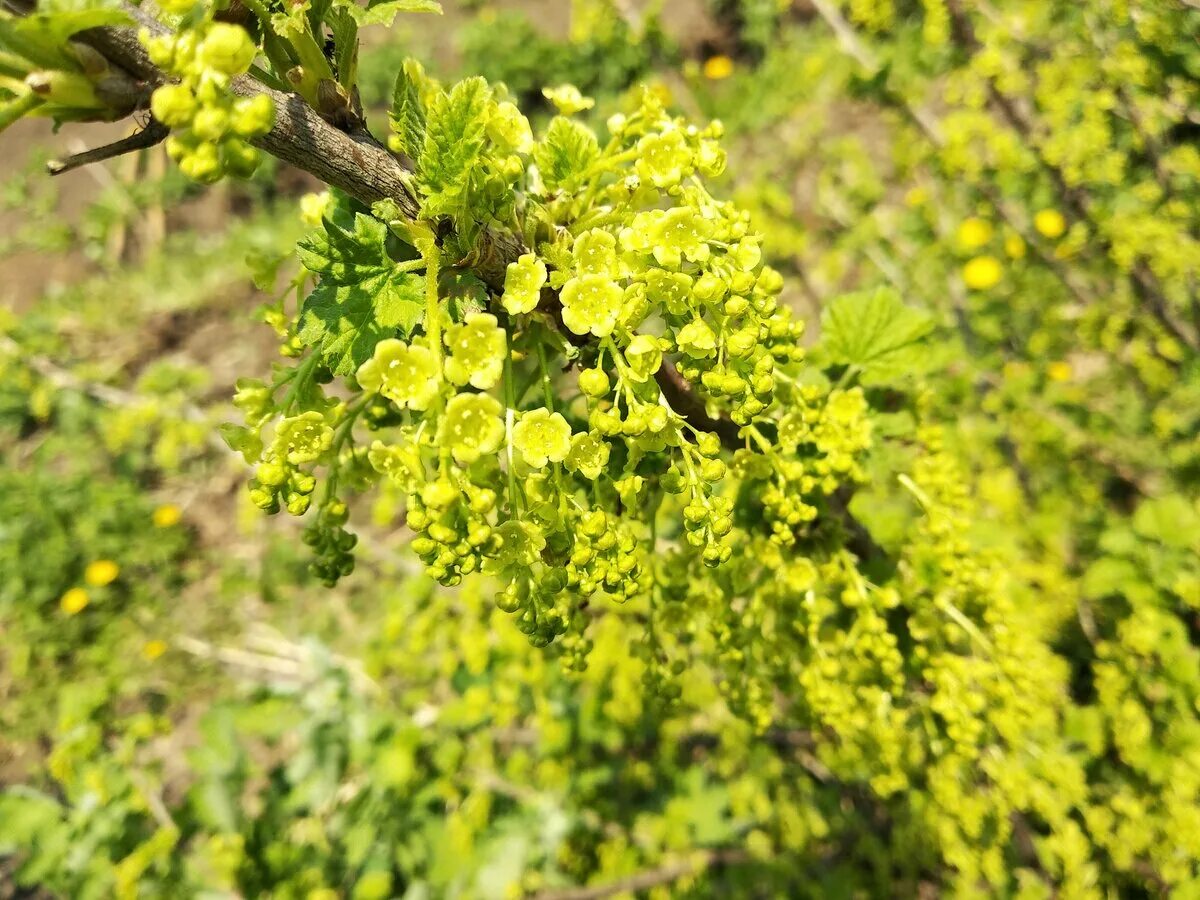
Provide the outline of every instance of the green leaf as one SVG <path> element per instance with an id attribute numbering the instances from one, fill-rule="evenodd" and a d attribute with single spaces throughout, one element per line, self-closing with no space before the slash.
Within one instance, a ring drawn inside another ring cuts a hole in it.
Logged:
<path id="1" fill-rule="evenodd" d="M 825 310 L 822 316 L 822 350 L 831 363 L 858 367 L 862 371 L 864 383 L 893 380 L 924 368 L 920 343 L 933 329 L 934 325 L 931 315 L 904 305 L 898 294 L 890 288 L 880 288 L 873 291 L 858 292 L 837 298 Z"/>
<path id="2" fill-rule="evenodd" d="M 1134 563 L 1124 559 L 1103 557 L 1092 562 L 1085 571 L 1082 580 L 1082 591 L 1084 598 L 1092 600 L 1101 599 L 1107 596 L 1126 594 L 1131 588 L 1136 589 L 1145 585 L 1145 578 Z"/>
<path id="3" fill-rule="evenodd" d="M 323 230 L 314 232 L 299 243 L 298 250 L 302 264 L 312 272 L 343 284 L 358 283 L 373 277 L 389 273 L 394 265 L 387 252 L 386 243 L 389 233 L 386 224 L 370 216 L 357 212 L 349 222 L 327 218 L 323 223 Z"/>
<path id="4" fill-rule="evenodd" d="M 390 120 L 395 145 L 398 150 L 420 165 L 426 131 L 426 113 L 421 91 L 428 81 L 419 62 L 406 58 L 397 77 L 393 92 Z"/>
<path id="5" fill-rule="evenodd" d="M 253 283 L 260 291 L 269 292 L 273 291 L 280 267 L 290 258 L 291 252 L 275 252 L 257 248 L 248 252 L 246 262 L 249 269 Z"/>
<path id="6" fill-rule="evenodd" d="M 360 26 L 376 25 L 391 26 L 396 15 L 400 13 L 432 13 L 441 14 L 443 11 L 440 3 L 435 0 L 383 0 L 385 2 L 369 3 L 365 8 L 353 3 L 349 8 L 352 15 Z"/>
<path id="7" fill-rule="evenodd" d="M 305 267 L 322 277 L 320 283 L 306 299 L 301 312 L 300 337 L 307 345 L 318 347 L 326 363 L 337 374 L 352 374 L 372 353 L 378 341 L 394 336 L 398 330 L 407 336 L 424 314 L 424 277 L 400 270 L 387 251 L 389 232 L 385 224 L 363 213 L 326 218 L 323 230 L 312 234 L 299 244 L 299 255 Z"/>
<path id="8" fill-rule="evenodd" d="M 339 284 L 331 280 L 323 280 L 305 301 L 301 315 L 300 339 L 310 346 L 318 346 L 327 364 L 335 374 L 350 375 L 371 356 L 380 340 L 396 336 L 397 330 L 407 337 L 421 320 L 424 312 L 424 277 L 407 272 L 388 276 L 379 276 L 358 284 Z"/>
<path id="9" fill-rule="evenodd" d="M 1141 503 L 1134 514 L 1133 523 L 1134 531 L 1141 537 L 1157 541 L 1165 545 L 1182 549 L 1200 545 L 1200 514 L 1195 506 L 1180 494 L 1169 494 L 1162 497 L 1149 499 Z"/>
<path id="10" fill-rule="evenodd" d="M 486 311 L 488 301 L 488 293 L 486 285 L 477 277 L 469 272 L 458 269 L 446 269 L 439 274 L 439 291 L 451 320 L 456 323 L 461 322 L 469 313 Z"/>
<path id="11" fill-rule="evenodd" d="M 339 82 L 348 92 L 352 91 L 357 79 L 359 42 L 358 37 L 358 24 L 351 11 L 358 6 L 351 5 L 350 7 L 336 6 L 325 15 L 325 20 L 329 26 L 336 51 L 334 68 Z"/>
<path id="12" fill-rule="evenodd" d="M 490 92 L 485 79 L 474 77 L 457 83 L 448 94 L 442 91 L 428 106 L 424 144 L 419 171 L 426 198 L 422 213 L 427 217 L 458 212 L 463 208 L 465 192 L 486 142 L 487 107 Z"/>
<path id="13" fill-rule="evenodd" d="M 0 49 L 19 55 L 44 68 L 80 71 L 79 63 L 66 48 L 68 38 L 80 31 L 98 27 L 130 24 L 129 14 L 114 6 L 95 5 L 75 10 L 44 11 L 14 20 L 0 19 Z"/>
<path id="14" fill-rule="evenodd" d="M 595 135 L 583 125 L 565 117 L 557 116 L 552 121 L 543 140 L 537 144 L 534 150 L 534 159 L 545 185 L 552 190 L 585 172 L 599 156 L 599 147 Z"/>
<path id="15" fill-rule="evenodd" d="M 0 794 L 0 854 L 10 855 L 37 842 L 43 834 L 61 823 L 63 819 L 63 809 L 53 798 L 28 787 L 18 786 Z"/>

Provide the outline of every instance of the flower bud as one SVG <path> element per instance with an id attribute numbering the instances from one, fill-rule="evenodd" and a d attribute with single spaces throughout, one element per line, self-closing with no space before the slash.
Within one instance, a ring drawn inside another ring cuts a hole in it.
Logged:
<path id="1" fill-rule="evenodd" d="M 578 381 L 581 392 L 586 396 L 595 398 L 607 395 L 611 387 L 609 377 L 603 369 L 597 368 L 590 368 L 580 372 Z"/>
<path id="2" fill-rule="evenodd" d="M 157 88 L 151 98 L 151 111 L 155 118 L 164 125 L 173 128 L 183 127 L 191 122 L 197 107 L 196 100 L 190 89 L 183 85 L 175 84 L 166 84 Z"/>
<path id="3" fill-rule="evenodd" d="M 197 137 L 204 141 L 218 142 L 223 138 L 227 130 L 229 121 L 227 113 L 221 107 L 207 106 L 196 112 L 192 121 L 192 128 Z"/>
<path id="4" fill-rule="evenodd" d="M 240 178 L 249 178 L 256 170 L 261 158 L 257 150 L 239 140 L 226 140 L 221 147 L 221 155 L 223 163 L 230 175 Z"/>
<path id="5" fill-rule="evenodd" d="M 274 106 L 270 97 L 264 94 L 259 94 L 253 97 L 240 99 L 234 103 L 230 123 L 231 130 L 239 136 L 245 138 L 257 137 L 267 133 L 274 124 Z"/>
<path id="6" fill-rule="evenodd" d="M 201 143 L 180 159 L 179 166 L 185 176 L 201 183 L 212 183 L 219 179 L 222 173 L 221 165 L 216 145 L 211 143 Z"/>
<path id="7" fill-rule="evenodd" d="M 211 27 L 200 46 L 198 52 L 199 61 L 205 66 L 225 75 L 240 75 L 248 70 L 256 55 L 258 49 L 245 30 L 238 26 L 217 21 Z"/>

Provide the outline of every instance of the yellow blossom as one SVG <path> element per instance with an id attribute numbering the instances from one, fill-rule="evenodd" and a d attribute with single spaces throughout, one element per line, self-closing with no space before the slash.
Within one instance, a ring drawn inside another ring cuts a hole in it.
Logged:
<path id="1" fill-rule="evenodd" d="M 1065 233 L 1066 227 L 1065 219 L 1059 211 L 1052 209 L 1042 209 L 1034 215 L 1034 226 L 1041 235 L 1050 239 L 1057 239 Z"/>
<path id="2" fill-rule="evenodd" d="M 182 515 L 180 508 L 173 504 L 167 504 L 157 507 L 153 512 L 152 519 L 155 526 L 161 528 L 167 528 L 179 523 Z"/>
<path id="3" fill-rule="evenodd" d="M 60 608 L 68 615 L 75 615 L 83 610 L 89 604 L 89 597 L 87 592 L 83 588 L 77 587 L 73 587 L 65 592 L 60 599 Z"/>
<path id="4" fill-rule="evenodd" d="M 310 193 L 303 195 L 300 199 L 300 208 L 301 218 L 304 224 L 314 227 L 320 224 L 324 216 L 329 210 L 332 204 L 332 196 L 327 190 L 319 193 Z"/>
<path id="5" fill-rule="evenodd" d="M 977 217 L 972 217 L 964 220 L 959 226 L 957 233 L 957 242 L 961 249 L 968 250 L 975 250 L 987 244 L 993 236 L 993 227 L 989 222 Z"/>
<path id="6" fill-rule="evenodd" d="M 1070 364 L 1064 361 L 1057 361 L 1049 364 L 1047 368 L 1047 375 L 1052 381 L 1063 382 L 1068 381 L 1072 375 L 1072 368 Z"/>
<path id="7" fill-rule="evenodd" d="M 734 72 L 734 63 L 732 59 L 725 55 L 716 55 L 706 60 L 703 66 L 703 73 L 706 78 L 712 80 L 720 80 L 728 77 Z"/>
<path id="8" fill-rule="evenodd" d="M 963 280 L 969 288 L 976 290 L 986 290 L 996 285 L 1001 279 L 1003 272 L 1000 262 L 994 256 L 980 256 L 972 259 L 963 267 L 962 274 Z"/>
<path id="9" fill-rule="evenodd" d="M 146 642 L 142 648 L 142 655 L 148 661 L 153 661 L 159 658 L 167 651 L 168 647 L 167 643 L 160 639 L 153 639 Z"/>
<path id="10" fill-rule="evenodd" d="M 673 95 L 669 86 L 661 81 L 653 81 L 645 86 L 645 90 L 653 97 L 659 101 L 663 106 L 670 106 L 673 102 Z"/>
<path id="11" fill-rule="evenodd" d="M 108 585 L 116 579 L 120 571 L 119 566 L 111 560 L 101 559 L 89 563 L 84 572 L 84 579 L 87 584 L 96 587 Z"/>

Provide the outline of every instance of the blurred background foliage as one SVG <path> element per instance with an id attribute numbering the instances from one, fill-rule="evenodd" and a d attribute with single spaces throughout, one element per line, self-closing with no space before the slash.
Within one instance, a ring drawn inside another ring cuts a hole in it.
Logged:
<path id="1" fill-rule="evenodd" d="M 895 675 L 850 596 L 824 598 L 828 652 L 810 660 L 816 682 L 796 701 L 807 729 L 757 731 L 731 711 L 711 671 L 685 672 L 681 702 L 669 706 L 643 683 L 636 617 L 618 608 L 597 619 L 588 670 L 567 674 L 553 651 L 534 651 L 480 590 L 434 588 L 403 549 L 408 535 L 390 525 L 400 497 L 378 496 L 356 574 L 330 592 L 309 576 L 299 535 L 259 517 L 242 490 L 243 466 L 215 437 L 239 372 L 265 368 L 276 344 L 256 312 L 285 284 L 310 182 L 277 166 L 200 195 L 153 151 L 50 181 L 41 164 L 79 137 L 26 122 L 5 133 L 0 255 L 0 896 L 352 898 L 682 896 L 1200 896 L 1200 115 L 1200 10 L 1187 0 L 992 0 L 735 0 L 520 2 L 447 2 L 445 18 L 403 19 L 364 50 L 360 85 L 368 108 L 384 105 L 402 58 L 416 55 L 437 75 L 484 74 L 543 116 L 541 87 L 569 81 L 597 99 L 597 122 L 644 82 L 688 115 L 725 121 L 730 158 L 724 189 L 753 211 L 771 261 L 787 275 L 787 299 L 813 327 L 833 297 L 884 286 L 936 317 L 938 337 L 918 366 L 928 421 L 882 417 L 874 426 L 905 437 L 921 487 L 910 505 L 862 492 L 853 507 L 881 541 L 922 528 L 918 507 L 949 470 L 966 480 L 967 494 L 933 498 L 956 512 L 911 573 L 915 592 L 943 578 L 968 582 L 1000 643 L 931 667 L 956 688 L 932 716 L 963 744 L 921 750 L 890 710 Z M 986 791 L 961 780 L 963 765 L 983 775 Z M 993 731 L 1019 752 L 990 752 Z"/>

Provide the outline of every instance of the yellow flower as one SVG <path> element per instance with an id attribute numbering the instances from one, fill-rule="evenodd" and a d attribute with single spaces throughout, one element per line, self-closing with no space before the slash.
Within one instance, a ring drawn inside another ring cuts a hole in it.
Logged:
<path id="1" fill-rule="evenodd" d="M 317 193 L 309 193 L 302 196 L 299 203 L 301 219 L 304 224 L 314 227 L 320 225 L 323 218 L 332 206 L 332 195 L 327 191 Z"/>
<path id="2" fill-rule="evenodd" d="M 89 597 L 87 592 L 82 588 L 78 587 L 74 587 L 65 592 L 60 599 L 60 608 L 68 615 L 75 615 L 83 610 L 89 604 Z"/>
<path id="3" fill-rule="evenodd" d="M 116 579 L 120 571 L 119 566 L 111 560 L 102 559 L 89 563 L 85 570 L 84 579 L 87 584 L 96 587 L 108 585 Z"/>
<path id="4" fill-rule="evenodd" d="M 155 526 L 161 528 L 167 528 L 179 523 L 182 515 L 180 508 L 173 504 L 167 504 L 157 507 L 153 512 L 152 519 Z"/>
<path id="5" fill-rule="evenodd" d="M 927 189 L 921 186 L 916 186 L 911 188 L 905 193 L 904 202 L 909 208 L 914 208 L 924 205 L 928 200 L 928 193 Z"/>
<path id="6" fill-rule="evenodd" d="M 167 643 L 160 639 L 153 639 L 146 642 L 142 648 L 142 655 L 148 661 L 153 661 L 159 658 L 167 651 L 168 647 Z"/>
<path id="7" fill-rule="evenodd" d="M 1000 262 L 994 256 L 980 256 L 972 259 L 963 267 L 962 274 L 963 280 L 969 288 L 976 290 L 986 290 L 996 285 L 1001 279 L 1003 272 Z"/>
<path id="8" fill-rule="evenodd" d="M 702 70 L 705 77 L 711 80 L 722 80 L 732 75 L 734 68 L 734 63 L 732 59 L 725 55 L 716 55 L 706 60 Z"/>
<path id="9" fill-rule="evenodd" d="M 1018 235 L 1012 234 L 1005 238 L 1004 248 L 1007 255 L 1014 259 L 1021 259 L 1025 257 L 1027 249 L 1024 240 Z"/>
<path id="10" fill-rule="evenodd" d="M 987 244 L 993 236 L 993 227 L 989 222 L 977 217 L 972 217 L 963 221 L 960 225 L 957 232 L 957 241 L 961 249 L 968 250 L 977 249 Z"/>
<path id="11" fill-rule="evenodd" d="M 1042 209 L 1034 215 L 1034 225 L 1036 230 L 1045 237 L 1051 239 L 1056 239 L 1062 236 L 1066 229 L 1066 223 L 1064 217 L 1059 211 L 1052 209 Z"/>
<path id="12" fill-rule="evenodd" d="M 1070 364 L 1064 361 L 1057 361 L 1049 364 L 1047 368 L 1047 375 L 1052 381 L 1063 382 L 1068 381 L 1072 375 L 1072 368 Z"/>
<path id="13" fill-rule="evenodd" d="M 645 86 L 645 90 L 653 97 L 665 106 L 670 106 L 673 102 L 673 95 L 669 86 L 661 81 L 653 81 Z"/>

